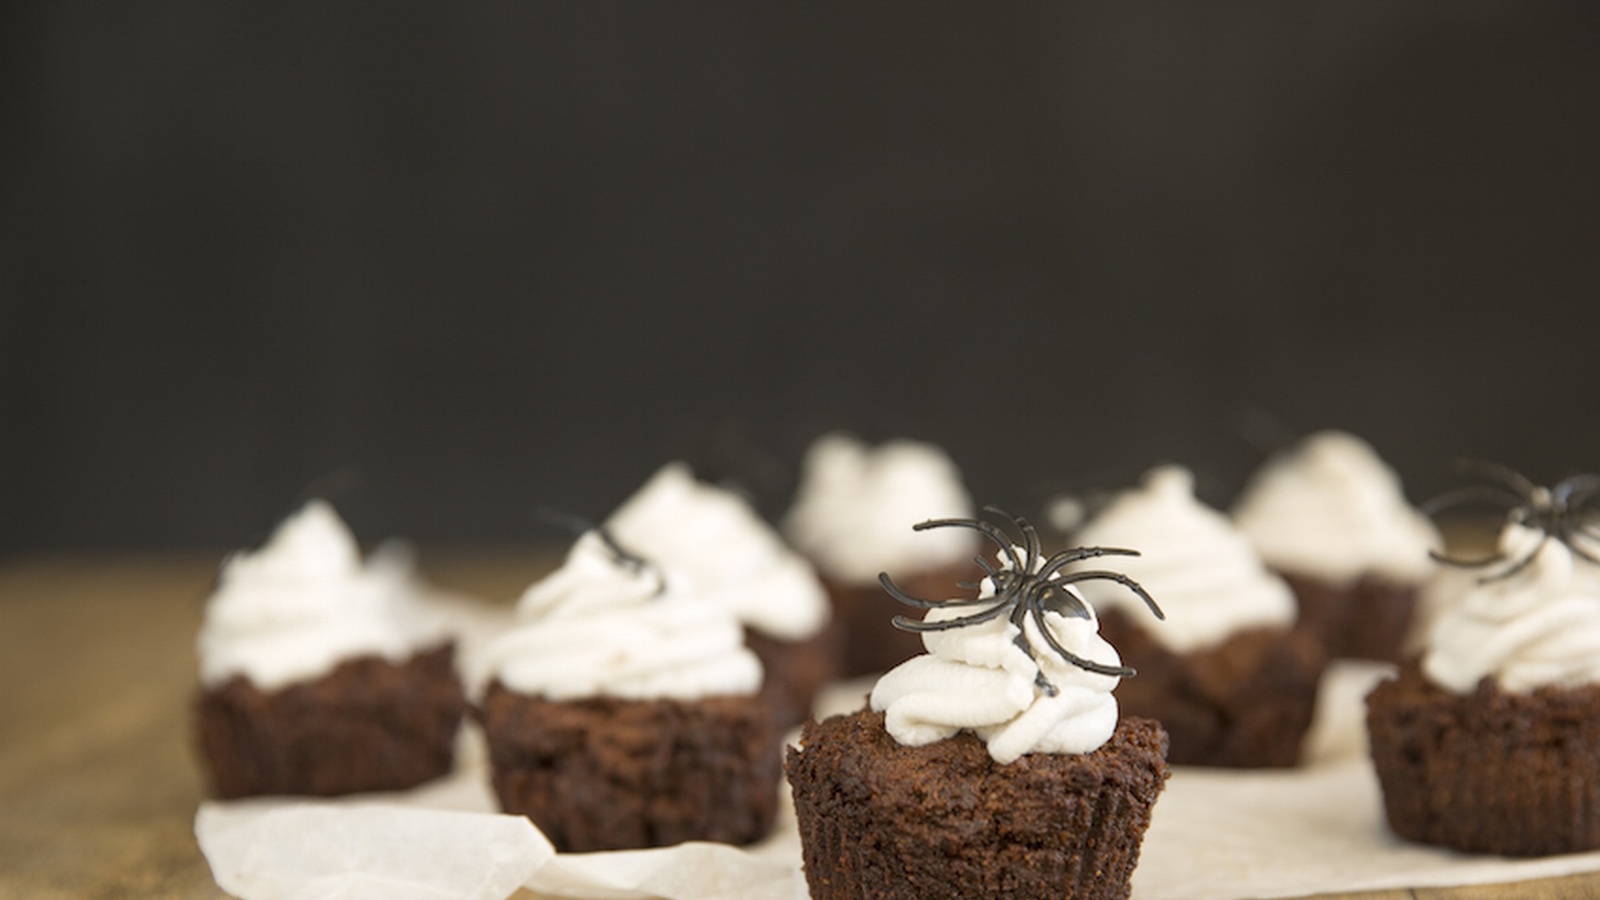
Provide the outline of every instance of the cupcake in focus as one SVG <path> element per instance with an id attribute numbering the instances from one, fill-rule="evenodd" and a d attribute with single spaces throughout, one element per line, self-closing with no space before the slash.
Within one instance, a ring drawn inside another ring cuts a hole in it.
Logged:
<path id="1" fill-rule="evenodd" d="M 196 703 L 195 726 L 200 756 L 215 794 L 225 798 L 270 794 L 330 795 L 408 788 L 447 774 L 453 766 L 453 744 L 466 704 L 453 661 L 454 647 L 437 616 L 427 614 L 390 576 L 364 567 L 356 541 L 329 503 L 317 499 L 283 522 L 262 548 L 233 555 L 223 565 L 198 638 L 201 691 Z"/>
<path id="2" fill-rule="evenodd" d="M 806 453 L 794 502 L 780 525 L 786 539 L 815 565 L 831 601 L 843 650 L 842 674 L 847 677 L 881 673 L 922 650 L 915 636 L 890 625 L 893 608 L 877 580 L 885 571 L 909 592 L 931 594 L 947 590 L 950 584 L 981 576 L 971 561 L 980 544 L 972 533 L 958 529 L 915 536 L 910 526 L 926 519 L 971 517 L 975 512 L 955 463 L 938 446 L 900 439 L 873 447 L 845 433 L 829 433 L 816 439 Z"/>
<path id="3" fill-rule="evenodd" d="M 838 675 L 836 635 L 828 628 L 831 616 L 826 593 L 810 563 L 789 548 L 775 530 L 737 493 L 697 480 L 686 463 L 676 462 L 664 466 L 607 518 L 603 527 L 622 546 L 685 579 L 701 600 L 723 606 L 745 628 L 746 642 L 762 661 L 765 687 L 780 726 L 796 725 L 809 714 L 818 692 Z"/>
<path id="4" fill-rule="evenodd" d="M 927 610 L 922 621 L 898 620 L 920 635 L 927 649 L 879 678 L 867 709 L 805 725 L 799 747 L 788 750 L 787 767 L 799 824 L 805 876 L 814 899 L 1023 897 L 1126 898 L 1154 805 L 1169 776 L 1162 727 L 1148 719 L 1120 718 L 1112 690 L 1127 673 L 1114 649 L 1097 634 L 1094 611 L 1077 592 L 1077 584 L 1103 575 L 1066 576 L 1061 569 L 1073 551 L 1044 560 L 1032 529 L 1019 519 L 1022 546 L 986 521 L 947 520 L 922 526 L 965 528 L 993 537 L 1002 554 L 999 566 L 991 566 L 976 598 L 922 601 L 886 581 L 897 598 Z M 1136 584 L 1118 586 L 1148 600 Z"/>
<path id="5" fill-rule="evenodd" d="M 1361 439 L 1340 431 L 1318 432 L 1269 460 L 1252 478 L 1231 511 L 1235 522 L 1256 548 L 1263 560 L 1289 583 L 1297 595 L 1300 623 L 1317 636 L 1330 656 L 1397 661 L 1406 649 L 1419 589 L 1433 569 L 1428 553 L 1441 545 L 1439 534 L 1425 514 L 1408 504 L 1398 475 Z"/>
<path id="6" fill-rule="evenodd" d="M 746 845 L 767 835 L 777 808 L 781 737 L 761 688 L 762 668 L 726 605 L 695 592 L 686 579 L 624 549 L 602 529 L 587 532 L 574 544 L 561 568 L 529 588 L 518 602 L 516 626 L 484 650 L 486 685 L 476 713 L 487 740 L 495 792 L 504 811 L 528 816 L 560 851 L 591 851 L 664 846 L 698 839 Z"/>
<path id="7" fill-rule="evenodd" d="M 1101 630 L 1140 676 L 1122 683 L 1117 695 L 1125 712 L 1160 720 L 1170 736 L 1169 760 L 1174 764 L 1237 767 L 1288 767 L 1299 763 L 1302 740 L 1311 723 L 1326 656 L 1312 635 L 1295 627 L 1296 603 L 1288 584 L 1267 569 L 1252 547 L 1226 516 L 1195 499 L 1190 471 L 1170 464 L 1149 471 L 1138 487 L 1118 494 L 1074 535 L 1080 545 L 1138 546 L 1142 555 L 1122 562 L 1122 569 L 1160 598 L 1167 620 L 1149 623 L 1124 592 L 1104 583 L 1084 583 L 1081 591 L 1100 612 Z"/>
<path id="8" fill-rule="evenodd" d="M 1600 849 L 1600 533 L 1589 510 L 1600 491 L 1600 478 L 1577 478 L 1549 490 L 1506 472 L 1505 495 L 1514 501 L 1494 554 L 1479 560 L 1446 560 L 1476 569 L 1477 576 L 1432 625 L 1421 658 L 1403 665 L 1398 676 L 1380 684 L 1367 698 L 1369 739 L 1389 825 L 1400 837 L 1468 852 L 1516 856 L 1537 856 Z"/>

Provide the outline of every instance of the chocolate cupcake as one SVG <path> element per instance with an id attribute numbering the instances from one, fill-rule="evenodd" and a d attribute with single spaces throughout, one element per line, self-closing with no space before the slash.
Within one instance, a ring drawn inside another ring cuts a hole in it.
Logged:
<path id="1" fill-rule="evenodd" d="M 1426 516 L 1407 502 L 1399 477 L 1365 441 L 1344 432 L 1324 430 L 1273 457 L 1252 478 L 1231 511 L 1237 526 L 1250 540 L 1266 563 L 1287 581 L 1297 596 L 1300 624 L 1316 636 L 1330 656 L 1396 661 L 1404 655 L 1412 629 L 1418 589 L 1432 569 L 1427 554 L 1441 543 L 1438 533 Z"/>
<path id="2" fill-rule="evenodd" d="M 560 851 L 590 851 L 662 846 L 694 839 L 749 844 L 769 833 L 778 803 L 781 737 L 761 685 L 761 663 L 744 644 L 742 628 L 723 604 L 698 596 L 685 579 L 623 549 L 600 529 L 579 538 L 561 568 L 529 589 L 518 603 L 518 625 L 484 650 L 486 688 L 475 712 L 487 739 L 494 789 L 503 810 L 528 816 Z"/>
<path id="3" fill-rule="evenodd" d="M 697 480 L 687 465 L 677 461 L 662 468 L 605 520 L 604 529 L 630 550 L 687 579 L 702 600 L 724 606 L 744 628 L 747 644 L 760 658 L 764 674 L 764 688 L 780 727 L 793 727 L 809 715 L 818 692 L 838 676 L 838 647 L 826 593 L 810 563 L 793 551 L 742 497 L 728 490 Z"/>
<path id="4" fill-rule="evenodd" d="M 214 794 L 226 798 L 271 794 L 332 795 L 408 788 L 447 774 L 452 767 L 454 741 L 466 703 L 453 663 L 453 646 L 437 622 L 429 619 L 389 577 L 364 569 L 356 542 L 330 505 L 316 500 L 281 525 L 263 548 L 228 559 L 208 605 L 198 642 L 201 688 L 195 707 L 195 732 L 200 756 Z"/>
<path id="5" fill-rule="evenodd" d="M 1074 538 L 1081 544 L 1139 546 L 1142 555 L 1123 564 L 1124 570 L 1161 598 L 1166 621 L 1142 621 L 1125 594 L 1102 583 L 1085 583 L 1083 592 L 1101 611 L 1101 630 L 1141 676 L 1119 686 L 1117 697 L 1126 713 L 1160 720 L 1170 736 L 1169 760 L 1175 764 L 1248 768 L 1296 766 L 1313 714 L 1326 657 L 1313 636 L 1295 626 L 1295 598 L 1286 583 L 1266 569 L 1250 545 L 1223 514 L 1200 503 L 1194 496 L 1192 477 L 1185 468 L 1168 465 L 1150 471 L 1137 489 L 1122 492 L 1085 524 Z"/>
<path id="6" fill-rule="evenodd" d="M 1119 576 L 1096 572 L 1068 576 L 1062 570 L 1073 551 L 1043 560 L 1033 530 L 1018 519 L 1024 546 L 1018 547 L 994 525 L 972 519 L 924 523 L 923 527 L 967 527 L 994 539 L 1004 555 L 1000 566 L 990 566 L 977 599 L 923 601 L 885 581 L 896 598 L 928 611 L 921 622 L 897 618 L 900 626 L 920 633 L 928 651 L 884 674 L 872 692 L 869 709 L 807 725 L 786 759 L 802 844 L 804 871 L 812 898 L 955 898 L 1015 896 L 1127 897 L 1152 809 L 1169 776 L 1162 728 L 1150 719 L 1119 719 L 1112 687 L 1129 671 L 1097 633 L 1094 612 L 1076 591 L 1076 582 Z"/>
<path id="7" fill-rule="evenodd" d="M 1367 698 L 1369 740 L 1390 827 L 1403 838 L 1474 853 L 1535 856 L 1600 849 L 1600 537 L 1591 527 L 1586 508 L 1600 491 L 1600 478 L 1575 479 L 1548 491 L 1511 476 L 1517 499 L 1494 556 L 1472 563 L 1484 566 L 1476 585 L 1436 621 L 1420 662 L 1405 666 L 1397 678 L 1381 683 Z"/>
<path id="8" fill-rule="evenodd" d="M 957 530 L 914 538 L 910 525 L 934 517 L 970 517 L 975 512 L 956 465 L 941 449 L 926 443 L 897 439 L 874 448 L 844 433 L 829 433 L 814 440 L 802 463 L 800 484 L 793 504 L 780 525 L 785 538 L 815 565 L 831 602 L 842 649 L 842 676 L 851 677 L 881 673 L 923 650 L 916 637 L 889 624 L 894 609 L 878 583 L 879 573 L 886 572 L 911 593 L 939 594 L 956 582 L 974 580 L 983 574 L 970 562 L 979 545 L 974 536 Z"/>

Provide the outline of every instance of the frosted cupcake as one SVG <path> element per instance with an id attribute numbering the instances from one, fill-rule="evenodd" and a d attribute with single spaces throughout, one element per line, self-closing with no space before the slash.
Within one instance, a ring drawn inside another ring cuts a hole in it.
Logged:
<path id="1" fill-rule="evenodd" d="M 453 664 L 453 647 L 435 615 L 429 616 L 387 575 L 364 568 L 357 543 L 331 506 L 319 499 L 282 523 L 261 549 L 234 555 L 224 563 L 198 638 L 201 689 L 195 719 L 199 751 L 216 795 L 227 798 L 261 794 L 329 795 L 408 788 L 448 773 L 453 764 L 453 741 L 466 704 Z"/>
<path id="2" fill-rule="evenodd" d="M 1600 849 L 1600 649 L 1600 540 L 1585 511 L 1600 490 L 1600 481 L 1582 478 L 1550 490 L 1533 489 L 1501 533 L 1496 555 L 1483 561 L 1477 581 L 1433 625 L 1421 660 L 1403 666 L 1398 677 L 1380 684 L 1368 697 L 1368 730 L 1389 824 L 1401 837 L 1470 852 L 1527 857 Z"/>
<path id="3" fill-rule="evenodd" d="M 827 628 L 831 619 L 827 596 L 812 566 L 789 547 L 740 495 L 696 479 L 687 464 L 676 462 L 664 466 L 606 520 L 604 528 L 623 546 L 687 580 L 699 598 L 724 607 L 745 629 L 747 643 L 760 657 L 766 674 L 765 687 L 781 725 L 795 725 L 809 713 L 817 693 L 838 675 L 836 636 Z"/>
<path id="4" fill-rule="evenodd" d="M 477 712 L 487 738 L 495 792 L 504 811 L 527 815 L 561 851 L 588 851 L 661 846 L 699 839 L 745 845 L 767 835 L 776 812 L 781 739 L 761 690 L 760 660 L 745 646 L 741 627 L 724 605 L 694 592 L 685 579 L 621 548 L 601 531 L 589 531 L 575 543 L 561 569 L 531 587 L 518 602 L 516 627 L 485 649 L 487 686 Z"/>
<path id="5" fill-rule="evenodd" d="M 1112 690 L 1126 673 L 1115 649 L 1097 635 L 1095 614 L 1072 582 L 1114 575 L 1064 576 L 1062 556 L 1042 560 L 1035 534 L 1019 519 L 1022 547 L 987 522 L 941 522 L 991 535 L 1002 552 L 976 598 L 922 601 L 888 583 L 898 598 L 928 610 L 922 621 L 899 620 L 920 633 L 927 650 L 879 678 L 866 710 L 805 725 L 800 747 L 789 749 L 787 767 L 799 822 L 805 875 L 813 898 L 919 898 L 1024 897 L 1126 898 L 1154 804 L 1168 779 L 1163 731 L 1153 720 L 1120 717 Z M 1135 583 L 1121 587 L 1144 595 Z"/>
<path id="6" fill-rule="evenodd" d="M 1432 570 L 1428 552 L 1441 545 L 1439 535 L 1426 515 L 1408 504 L 1398 475 L 1361 439 L 1340 431 L 1323 431 L 1274 457 L 1254 475 L 1232 510 L 1235 521 L 1270 567 L 1283 576 L 1297 594 L 1300 622 L 1317 636 L 1330 656 L 1399 660 L 1411 626 L 1418 589 Z"/>
<path id="7" fill-rule="evenodd" d="M 1091 582 L 1081 589 L 1101 613 L 1101 630 L 1140 675 L 1119 687 L 1118 697 L 1127 713 L 1161 720 L 1171 738 L 1171 763 L 1236 767 L 1287 767 L 1299 762 L 1301 743 L 1312 717 L 1325 656 L 1312 635 L 1294 628 L 1296 609 L 1293 593 L 1282 579 L 1268 571 L 1247 540 L 1224 515 L 1195 499 L 1190 471 L 1171 465 L 1150 470 L 1137 488 L 1119 493 L 1078 532 L 1076 542 L 1086 545 L 1137 546 L 1142 555 L 1122 563 L 1123 570 L 1161 599 L 1166 621 L 1144 622 L 1124 592 Z"/>
<path id="8" fill-rule="evenodd" d="M 877 674 L 922 651 L 916 638 L 889 625 L 893 610 L 877 581 L 883 571 L 912 593 L 932 594 L 948 590 L 951 584 L 980 577 L 971 560 L 980 543 L 969 531 L 952 530 L 914 536 L 910 526 L 925 519 L 971 517 L 975 512 L 956 465 L 941 449 L 926 443 L 897 439 L 874 448 L 844 433 L 830 433 L 815 440 L 803 460 L 799 490 L 780 527 L 786 539 L 815 565 L 830 597 L 843 644 L 843 675 Z"/>

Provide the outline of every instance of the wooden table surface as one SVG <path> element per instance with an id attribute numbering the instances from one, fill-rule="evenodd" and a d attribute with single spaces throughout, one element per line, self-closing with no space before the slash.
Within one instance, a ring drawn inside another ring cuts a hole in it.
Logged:
<path id="1" fill-rule="evenodd" d="M 0 898 L 214 898 L 227 896 L 216 887 L 193 837 L 192 821 L 203 790 L 188 742 L 188 704 L 195 686 L 193 642 L 218 558 L 93 558 L 0 560 L 0 753 Z M 508 602 L 548 566 L 548 553 L 477 553 L 426 563 L 429 576 L 440 585 L 492 600 Z M 1569 900 L 1600 896 L 1600 875 L 1471 888 L 1398 890 L 1324 896 L 1365 900 L 1490 900 Z"/>

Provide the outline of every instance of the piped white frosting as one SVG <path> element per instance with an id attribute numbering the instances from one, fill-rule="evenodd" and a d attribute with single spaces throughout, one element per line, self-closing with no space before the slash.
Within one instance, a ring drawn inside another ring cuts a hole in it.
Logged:
<path id="1" fill-rule="evenodd" d="M 494 677 L 513 691 L 559 701 L 604 696 L 635 700 L 658 699 L 692 700 L 715 695 L 750 695 L 759 689 L 763 674 L 757 657 L 745 647 L 742 628 L 725 604 L 697 593 L 687 578 L 651 564 L 635 565 L 620 559 L 593 530 L 578 538 L 560 569 L 530 587 L 517 603 L 518 624 L 484 650 L 482 679 Z"/>
<path id="2" fill-rule="evenodd" d="M 283 522 L 261 549 L 231 555 L 224 563 L 215 592 L 209 600 L 197 643 L 201 684 L 211 688 L 241 674 L 262 690 L 276 690 L 289 684 L 326 675 L 344 660 L 370 654 L 398 662 L 412 655 L 420 646 L 445 639 L 438 622 L 421 615 L 388 572 L 371 572 L 363 565 L 357 541 L 329 503 L 316 499 Z"/>
<path id="3" fill-rule="evenodd" d="M 624 547 L 691 581 L 699 599 L 728 608 L 739 622 L 760 633 L 780 640 L 797 641 L 816 635 L 827 623 L 830 613 L 827 596 L 811 564 L 784 544 L 779 535 L 743 498 L 730 491 L 697 480 L 686 463 L 676 462 L 664 466 L 606 520 L 605 527 Z"/>
<path id="4" fill-rule="evenodd" d="M 1312 434 L 1290 450 L 1272 458 L 1253 476 L 1233 508 L 1233 518 L 1268 564 L 1277 570 L 1315 577 L 1334 584 L 1350 584 L 1368 573 L 1402 585 L 1422 581 L 1432 569 L 1428 550 L 1441 546 L 1439 535 L 1428 517 L 1407 502 L 1399 477 L 1365 440 L 1339 430 Z"/>
<path id="5" fill-rule="evenodd" d="M 781 524 L 784 535 L 828 577 L 846 584 L 873 584 L 881 572 L 904 576 L 967 561 L 980 543 L 973 533 L 962 529 L 939 529 L 917 533 L 910 526 L 931 518 L 971 518 L 974 505 L 963 485 L 958 467 L 945 452 L 932 444 L 897 439 L 873 448 L 846 433 L 830 433 L 815 439 L 804 457 L 796 499 Z"/>
<path id="6" fill-rule="evenodd" d="M 985 742 L 992 759 L 1004 765 L 1027 753 L 1089 753 L 1104 744 L 1115 731 L 1119 710 L 1112 692 L 1121 678 L 1087 671 L 1061 658 L 1049 648 L 1031 617 L 1023 619 L 1027 637 L 1036 654 L 1031 656 L 1014 642 L 1019 630 L 1004 615 L 989 621 L 921 635 L 928 653 L 911 658 L 880 677 L 871 693 L 870 708 L 885 712 L 885 727 L 898 743 L 910 746 L 925 745 L 969 729 Z M 1070 618 L 1046 611 L 1044 619 L 1056 641 L 1076 656 L 1108 666 L 1120 666 L 1118 652 L 1099 636 L 1097 619 Z M 938 622 L 973 614 L 983 606 L 930 608 L 923 621 Z M 1055 696 L 1048 695 L 1035 681 L 1040 671 L 1058 689 Z M 986 577 L 978 597 L 994 597 L 994 583 Z"/>
<path id="7" fill-rule="evenodd" d="M 1194 495 L 1192 474 L 1182 466 L 1166 465 L 1147 472 L 1139 487 L 1120 493 L 1075 536 L 1075 544 L 1136 549 L 1138 557 L 1115 557 L 1117 570 L 1139 582 L 1159 603 L 1167 619 L 1148 623 L 1151 636 L 1171 651 L 1182 653 L 1215 646 L 1241 630 L 1263 626 L 1289 628 L 1298 612 L 1291 590 L 1283 580 L 1268 570 L 1250 543 L 1222 513 L 1201 503 Z M 1142 601 L 1116 584 L 1096 580 L 1080 583 L 1083 594 L 1101 610 L 1120 608 L 1136 617 L 1144 614 Z M 1075 565 L 1075 571 L 1103 568 L 1097 560 Z"/>
<path id="8" fill-rule="evenodd" d="M 1484 677 L 1493 677 L 1505 691 L 1528 692 L 1547 686 L 1566 687 L 1600 683 L 1600 567 L 1576 557 L 1564 543 L 1549 538 L 1526 567 L 1509 577 L 1470 582 L 1457 576 L 1449 582 L 1462 592 L 1432 626 L 1422 664 L 1424 673 L 1439 686 L 1458 694 L 1469 694 Z M 1508 561 L 1522 560 L 1537 546 L 1543 533 L 1512 523 L 1501 532 L 1499 550 Z M 1491 566 L 1477 573 L 1480 578 L 1502 571 L 1506 566 Z"/>

